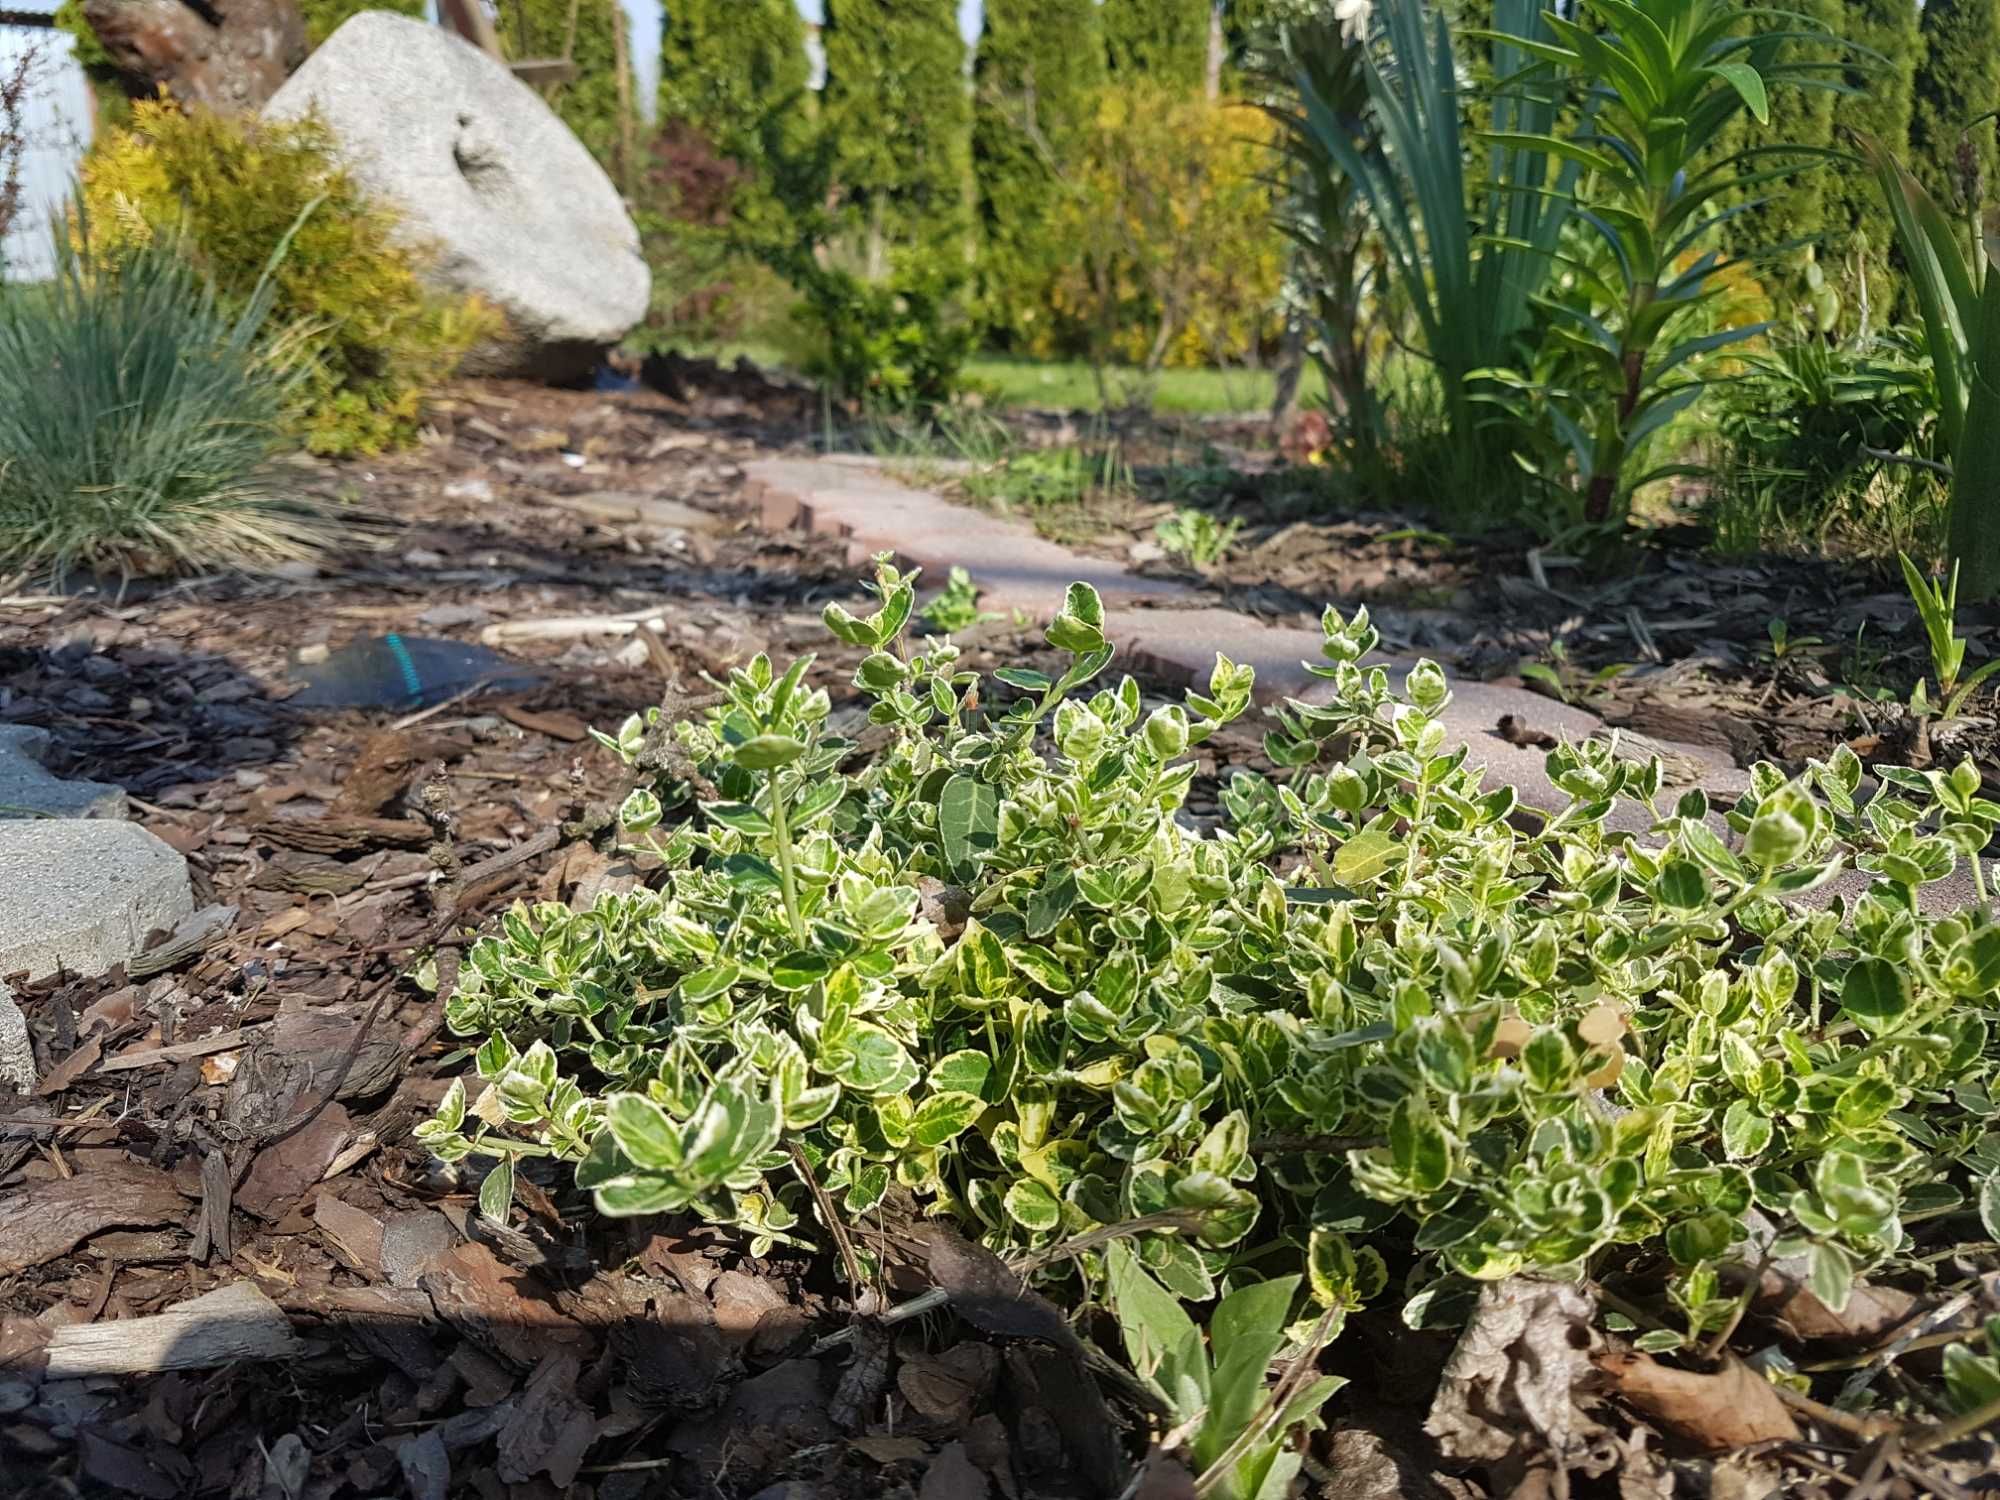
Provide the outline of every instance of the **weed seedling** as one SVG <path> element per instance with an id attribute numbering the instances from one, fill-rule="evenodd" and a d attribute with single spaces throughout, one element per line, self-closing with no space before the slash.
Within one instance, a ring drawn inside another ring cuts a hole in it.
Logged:
<path id="1" fill-rule="evenodd" d="M 1967 643 L 1956 631 L 1956 604 L 1959 576 L 1958 562 L 1954 561 L 1946 584 L 1925 577 L 1905 553 L 1897 554 L 1907 587 L 1917 608 L 1928 640 L 1933 670 L 1937 684 L 1937 716 L 1947 721 L 1960 712 L 1968 696 L 2000 667 L 2000 658 L 1988 660 L 1968 676 L 1962 676 Z M 1910 708 L 1920 715 L 1931 711 L 1925 682 L 1920 678 L 1911 695 Z"/>
<path id="2" fill-rule="evenodd" d="M 1227 553 L 1243 525 L 1239 518 L 1220 523 L 1207 511 L 1185 508 L 1159 522 L 1155 530 L 1156 539 L 1169 555 L 1183 559 L 1197 567 L 1213 566 Z"/>

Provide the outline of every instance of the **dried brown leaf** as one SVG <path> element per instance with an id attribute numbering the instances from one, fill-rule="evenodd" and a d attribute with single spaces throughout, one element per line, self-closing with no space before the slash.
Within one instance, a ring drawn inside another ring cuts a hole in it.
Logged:
<path id="1" fill-rule="evenodd" d="M 1640 1352 L 1608 1351 L 1596 1357 L 1595 1364 L 1611 1381 L 1616 1396 L 1669 1434 L 1708 1451 L 1731 1450 L 1766 1440 L 1796 1440 L 1801 1435 L 1791 1415 L 1766 1380 L 1734 1357 L 1726 1357 L 1722 1368 L 1713 1375 L 1665 1366 Z"/>
<path id="2" fill-rule="evenodd" d="M 1591 1299 L 1571 1284 L 1517 1277 L 1484 1286 L 1474 1313 L 1448 1363 L 1425 1427 L 1447 1457 L 1490 1464 L 1547 1451 L 1560 1458 L 1592 1423 L 1577 1410 L 1572 1391 L 1588 1371 L 1593 1340 Z"/>

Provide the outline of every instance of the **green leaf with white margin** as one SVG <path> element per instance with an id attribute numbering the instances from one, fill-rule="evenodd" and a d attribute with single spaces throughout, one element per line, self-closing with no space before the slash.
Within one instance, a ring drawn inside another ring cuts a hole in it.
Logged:
<path id="1" fill-rule="evenodd" d="M 960 1092 L 945 1092 L 930 1095 L 917 1106 L 910 1127 L 911 1141 L 921 1148 L 933 1149 L 949 1142 L 975 1123 L 987 1106 L 975 1094 Z"/>
<path id="2" fill-rule="evenodd" d="M 1102 602 L 1095 589 L 1083 582 L 1069 585 L 1064 606 L 1045 631 L 1045 637 L 1052 646 L 1080 657 L 1104 647 Z"/>
<path id="3" fill-rule="evenodd" d="M 1404 854 L 1403 846 L 1381 830 L 1365 830 L 1348 839 L 1334 854 L 1333 869 L 1336 881 L 1345 886 L 1358 887 L 1373 881 L 1387 872 Z"/>
<path id="4" fill-rule="evenodd" d="M 962 1092 L 984 1099 L 986 1086 L 993 1069 L 992 1058 L 976 1050 L 966 1049 L 948 1054 L 933 1064 L 927 1079 L 929 1087 L 936 1092 Z"/>
<path id="5" fill-rule="evenodd" d="M 456 1132 L 462 1127 L 466 1113 L 466 1099 L 463 1077 L 455 1078 L 436 1108 L 435 1123 L 447 1134 Z"/>
<path id="6" fill-rule="evenodd" d="M 1051 1231 L 1060 1223 L 1061 1211 L 1059 1202 L 1045 1185 L 1031 1178 L 1023 1178 L 1013 1183 L 1006 1192 L 1003 1203 L 1009 1217 L 1022 1227 L 1036 1233 Z"/>
<path id="7" fill-rule="evenodd" d="M 1003 947 L 1010 966 L 1052 994 L 1069 995 L 1075 988 L 1075 982 L 1067 970 L 1055 956 L 1037 945 L 1025 943 Z"/>
<path id="8" fill-rule="evenodd" d="M 653 1172 L 666 1173 L 678 1171 L 683 1161 L 680 1129 L 661 1107 L 643 1095 L 631 1093 L 613 1094 L 605 1103 L 606 1126 L 619 1149 L 634 1165 Z"/>
<path id="9" fill-rule="evenodd" d="M 1942 976 L 1954 993 L 1967 998 L 1978 998 L 2000 990 L 2000 925 L 1983 927 L 1960 940 L 1948 954 Z"/>
<path id="10" fill-rule="evenodd" d="M 1745 1160 L 1759 1156 L 1770 1144 L 1775 1132 L 1770 1120 L 1758 1113 L 1748 1100 L 1738 1099 L 1730 1105 L 1724 1116 L 1721 1133 L 1725 1153 L 1731 1160 Z"/>
<path id="11" fill-rule="evenodd" d="M 1828 1241 L 1813 1243 L 1808 1254 L 1808 1284 L 1810 1289 L 1831 1312 L 1838 1314 L 1846 1307 L 1853 1285 L 1855 1273 L 1853 1261 L 1841 1247 Z"/>
<path id="12" fill-rule="evenodd" d="M 1406 1099 L 1396 1106 L 1390 1119 L 1389 1140 L 1392 1160 L 1417 1194 L 1428 1194 L 1441 1188 L 1450 1176 L 1452 1156 L 1449 1138 L 1442 1126 L 1426 1107 L 1414 1099 Z"/>
<path id="13" fill-rule="evenodd" d="M 1909 978 L 1897 964 L 1879 957 L 1858 959 L 1850 968 L 1841 989 L 1841 1008 L 1868 1030 L 1884 1029 L 1902 1016 L 1913 1002 Z"/>
<path id="14" fill-rule="evenodd" d="M 1000 796 L 997 788 L 970 775 L 958 774 L 949 778 L 941 789 L 939 804 L 939 833 L 942 849 L 956 879 L 970 879 L 977 871 L 977 858 L 997 847 Z"/>
<path id="15" fill-rule="evenodd" d="M 674 1211 L 686 1206 L 691 1197 L 687 1190 L 667 1177 L 633 1176 L 613 1180 L 596 1188 L 593 1197 L 598 1211 L 608 1217 L 626 1217 Z"/>
<path id="16" fill-rule="evenodd" d="M 1652 895 L 1664 906 L 1678 910 L 1696 910 L 1708 900 L 1707 880 L 1700 865 L 1691 860 L 1677 859 L 1668 861 L 1653 883 Z"/>
<path id="17" fill-rule="evenodd" d="M 917 1081 L 921 1072 L 905 1048 L 890 1034 L 866 1023 L 855 1025 L 822 1053 L 819 1066 L 846 1087 L 859 1093 L 880 1096 L 906 1093 Z"/>
<path id="18" fill-rule="evenodd" d="M 513 1157 L 507 1156 L 501 1158 L 483 1179 L 478 1195 L 478 1205 L 481 1216 L 492 1222 L 503 1225 L 507 1223 L 512 1202 L 515 1170 Z"/>
<path id="19" fill-rule="evenodd" d="M 737 765 L 752 771 L 765 771 L 774 770 L 795 760 L 805 753 L 806 745 L 796 738 L 777 734 L 762 734 L 754 737 L 735 747 L 734 760 Z"/>

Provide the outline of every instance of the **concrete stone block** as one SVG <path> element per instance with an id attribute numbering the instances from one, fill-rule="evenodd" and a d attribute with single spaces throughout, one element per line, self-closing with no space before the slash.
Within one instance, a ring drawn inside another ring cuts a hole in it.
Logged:
<path id="1" fill-rule="evenodd" d="M 25 1018 L 8 987 L 0 983 L 0 1087 L 24 1095 L 33 1093 L 38 1080 L 36 1066 Z"/>
<path id="2" fill-rule="evenodd" d="M 93 977 L 139 952 L 150 931 L 171 928 L 194 909 L 185 858 L 137 824 L 106 820 L 47 819 L 0 822 L 0 977 L 25 971 L 31 981 L 60 970 Z"/>
<path id="3" fill-rule="evenodd" d="M 0 819 L 35 818 L 124 818 L 127 810 L 125 793 L 121 787 L 85 780 L 65 780 L 52 775 L 43 766 L 50 740 L 47 730 L 23 725 L 0 726 Z"/>

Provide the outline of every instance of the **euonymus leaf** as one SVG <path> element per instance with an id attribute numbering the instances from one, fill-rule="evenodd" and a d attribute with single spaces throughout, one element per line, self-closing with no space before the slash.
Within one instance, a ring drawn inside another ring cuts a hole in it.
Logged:
<path id="1" fill-rule="evenodd" d="M 1387 834 L 1378 830 L 1366 830 L 1345 841 L 1334 854 L 1333 869 L 1336 878 L 1343 886 L 1354 887 L 1364 886 L 1383 876 L 1404 854 L 1403 847 Z"/>
<path id="2" fill-rule="evenodd" d="M 1032 893 L 1027 904 L 1026 917 L 1026 933 L 1031 938 L 1042 938 L 1052 933 L 1077 902 L 1078 886 L 1074 873 L 1066 867 L 1054 873 Z"/>
<path id="3" fill-rule="evenodd" d="M 939 835 L 945 856 L 955 875 L 962 879 L 972 878 L 978 856 L 992 851 L 997 844 L 999 797 L 998 789 L 971 776 L 962 774 L 947 779 L 940 794 L 938 814 Z"/>
<path id="4" fill-rule="evenodd" d="M 674 1211 L 687 1205 L 691 1195 L 669 1178 L 634 1176 L 617 1179 L 597 1187 L 594 1192 L 594 1200 L 599 1212 L 611 1217 L 635 1216 Z"/>
<path id="5" fill-rule="evenodd" d="M 1845 1309 L 1852 1289 L 1855 1273 L 1853 1261 L 1839 1245 L 1822 1241 L 1813 1244 L 1808 1253 L 1808 1286 L 1825 1306 L 1836 1314 Z"/>
<path id="6" fill-rule="evenodd" d="M 682 1165 L 680 1131 L 661 1107 L 640 1094 L 615 1094 L 606 1101 L 605 1123 L 623 1155 L 638 1167 L 655 1173 L 671 1173 Z"/>
<path id="7" fill-rule="evenodd" d="M 1726 1110 L 1722 1125 L 1722 1141 L 1726 1154 L 1733 1160 L 1743 1160 L 1760 1156 L 1770 1143 L 1774 1132 L 1771 1121 L 1758 1112 L 1748 1099 L 1737 1099 Z"/>
<path id="8" fill-rule="evenodd" d="M 1708 898 L 1707 882 L 1700 866 L 1691 860 L 1671 860 L 1663 867 L 1653 886 L 1653 894 L 1660 903 L 1673 909 L 1692 910 L 1701 907 Z"/>
<path id="9" fill-rule="evenodd" d="M 860 1093 L 881 1095 L 905 1093 L 919 1078 L 919 1070 L 903 1046 L 887 1033 L 874 1026 L 864 1024 L 853 1027 L 822 1055 L 821 1065 L 845 1086 Z"/>
<path id="10" fill-rule="evenodd" d="M 1841 988 L 1841 1005 L 1843 1010 L 1869 1029 L 1883 1029 L 1904 1014 L 1911 1004 L 1912 996 L 1908 978 L 1898 966 L 1886 959 L 1869 957 L 1856 961 L 1850 968 Z"/>
<path id="11" fill-rule="evenodd" d="M 1037 1233 L 1053 1230 L 1060 1222 L 1060 1205 L 1046 1186 L 1032 1178 L 1023 1178 L 1011 1184 L 1002 1202 L 1010 1218 L 1027 1230 Z"/>
<path id="12" fill-rule="evenodd" d="M 986 1054 L 968 1049 L 954 1052 L 940 1059 L 932 1066 L 927 1080 L 930 1088 L 939 1092 L 958 1092 L 982 1098 L 994 1064 Z"/>
<path id="13" fill-rule="evenodd" d="M 779 958 L 770 970 L 772 983 L 783 989 L 794 991 L 802 990 L 825 978 L 832 971 L 832 963 L 824 954 L 808 951 L 796 951 Z"/>
<path id="14" fill-rule="evenodd" d="M 946 1144 L 972 1125 L 986 1107 L 976 1094 L 964 1092 L 944 1092 L 930 1095 L 918 1105 L 910 1127 L 911 1140 L 919 1147 L 932 1149 Z"/>
<path id="15" fill-rule="evenodd" d="M 477 1197 L 480 1214 L 488 1220 L 503 1225 L 507 1223 L 513 1196 L 514 1182 L 514 1158 L 506 1155 L 488 1173 L 482 1183 Z"/>

